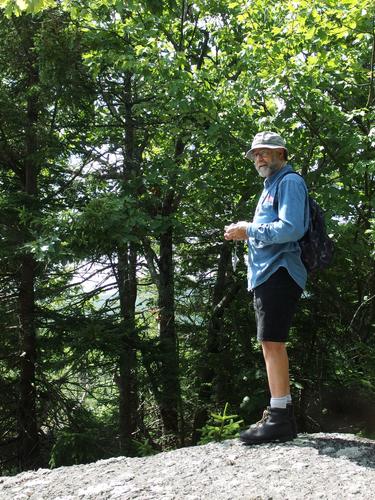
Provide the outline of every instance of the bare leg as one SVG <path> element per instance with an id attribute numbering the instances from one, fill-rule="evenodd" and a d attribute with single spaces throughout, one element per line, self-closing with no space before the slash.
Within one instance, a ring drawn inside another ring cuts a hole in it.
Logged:
<path id="1" fill-rule="evenodd" d="M 285 343 L 281 342 L 263 341 L 262 344 L 263 354 L 265 361 L 269 385 L 271 396 L 276 398 L 285 396 L 290 393 L 289 372 L 289 362 Z"/>
<path id="2" fill-rule="evenodd" d="M 291 419 L 290 408 L 270 407 L 264 412 L 262 420 L 251 426 L 246 430 L 240 433 L 240 440 L 246 444 L 256 444 L 273 441 L 288 441 L 293 439 L 296 435 L 296 431 Z M 287 352 L 285 343 L 267 341 L 263 341 L 262 346 L 267 372 L 271 396 L 275 398 L 280 398 L 290 394 L 289 379 L 289 365 Z"/>

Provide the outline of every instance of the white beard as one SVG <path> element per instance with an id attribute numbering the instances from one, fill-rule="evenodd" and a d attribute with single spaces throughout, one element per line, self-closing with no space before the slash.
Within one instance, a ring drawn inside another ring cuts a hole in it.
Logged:
<path id="1" fill-rule="evenodd" d="M 279 170 L 277 166 L 271 164 L 267 166 L 256 168 L 258 172 L 259 176 L 263 177 L 261 178 L 266 178 L 271 176 L 276 172 Z"/>

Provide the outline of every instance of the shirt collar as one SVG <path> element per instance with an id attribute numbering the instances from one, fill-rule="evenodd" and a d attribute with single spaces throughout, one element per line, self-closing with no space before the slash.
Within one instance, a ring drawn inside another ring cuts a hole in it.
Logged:
<path id="1" fill-rule="evenodd" d="M 264 187 L 269 188 L 281 177 L 287 172 L 291 171 L 293 170 L 291 165 L 287 164 L 285 164 L 281 169 L 270 177 L 266 178 L 264 181 Z"/>

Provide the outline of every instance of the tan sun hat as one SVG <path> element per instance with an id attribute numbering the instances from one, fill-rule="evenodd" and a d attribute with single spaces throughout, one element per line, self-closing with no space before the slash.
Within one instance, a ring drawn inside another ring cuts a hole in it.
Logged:
<path id="1" fill-rule="evenodd" d="M 268 148 L 272 149 L 283 148 L 287 153 L 287 150 L 284 139 L 276 133 L 269 131 L 264 131 L 266 132 L 261 132 L 255 135 L 250 150 L 246 153 L 245 157 L 250 159 L 252 151 L 257 148 Z"/>

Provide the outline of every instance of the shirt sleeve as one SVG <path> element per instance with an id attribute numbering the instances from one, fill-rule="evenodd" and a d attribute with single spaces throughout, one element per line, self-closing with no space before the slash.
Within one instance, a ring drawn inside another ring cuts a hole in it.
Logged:
<path id="1" fill-rule="evenodd" d="M 270 244 L 298 241 L 305 233 L 306 208 L 307 204 L 307 189 L 304 183 L 303 179 L 296 179 L 286 178 L 281 180 L 278 186 L 278 212 L 276 221 L 265 223 L 250 222 L 247 228 L 247 233 L 248 237 Z"/>

